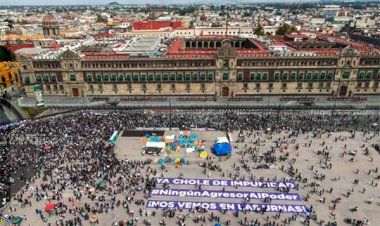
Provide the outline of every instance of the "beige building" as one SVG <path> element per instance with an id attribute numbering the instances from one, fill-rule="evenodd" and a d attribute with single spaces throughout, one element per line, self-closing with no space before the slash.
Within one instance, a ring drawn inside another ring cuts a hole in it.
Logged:
<path id="1" fill-rule="evenodd" d="M 165 55 L 158 57 L 146 57 L 104 53 L 74 52 L 68 49 L 56 59 L 35 59 L 23 62 L 21 66 L 21 73 L 27 96 L 34 97 L 33 85 L 40 84 L 44 96 L 67 96 L 72 97 L 115 96 L 207 96 L 236 97 L 270 95 L 332 95 L 343 96 L 380 94 L 379 84 L 380 78 L 380 55 L 375 53 L 366 53 L 359 49 L 338 43 L 334 45 L 332 41 L 306 42 L 283 42 L 290 48 L 301 50 L 290 53 L 277 54 L 268 51 L 264 45 L 255 40 L 232 37 L 225 41 L 223 35 L 219 38 L 201 37 L 195 38 L 176 39 Z M 314 52 L 310 51 L 311 47 L 319 50 Z"/>

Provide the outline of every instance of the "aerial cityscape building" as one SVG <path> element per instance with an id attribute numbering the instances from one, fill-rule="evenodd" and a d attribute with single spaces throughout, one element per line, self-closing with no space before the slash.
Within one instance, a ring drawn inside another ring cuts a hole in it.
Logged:
<path id="1" fill-rule="evenodd" d="M 379 94 L 380 64 L 380 48 L 370 42 L 363 41 L 366 37 L 375 39 L 378 34 L 379 16 L 368 13 L 378 10 L 377 5 L 370 5 L 363 10 L 337 5 L 322 5 L 315 9 L 307 8 L 303 10 L 275 8 L 263 5 L 253 7 L 205 5 L 185 8 L 179 11 L 175 8 L 153 8 L 149 11 L 147 6 L 140 8 L 126 8 L 121 5 L 110 4 L 106 7 L 75 9 L 71 12 L 51 11 L 47 12 L 31 9 L 24 14 L 17 10 L 2 10 L 3 26 L 3 43 L 14 49 L 21 66 L 20 70 L 27 97 L 34 97 L 34 85 L 39 85 L 44 96 L 90 97 L 95 96 L 186 96 L 199 95 L 213 98 L 223 96 L 233 97 L 258 95 L 322 95 L 343 96 Z M 15 15 L 11 30 L 6 19 L 8 15 Z M 357 34 L 360 30 L 368 35 Z M 141 8 L 149 13 L 140 12 Z M 351 32 L 355 37 L 350 39 Z"/>

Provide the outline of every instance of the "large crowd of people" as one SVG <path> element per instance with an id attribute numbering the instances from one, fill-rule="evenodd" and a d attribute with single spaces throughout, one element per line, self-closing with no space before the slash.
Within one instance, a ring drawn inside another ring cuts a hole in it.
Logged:
<path id="1" fill-rule="evenodd" d="M 144 209 L 145 199 L 138 199 L 135 193 L 143 193 L 155 184 L 150 179 L 158 172 L 143 161 L 126 161 L 117 159 L 112 151 L 108 149 L 107 141 L 114 131 L 144 127 L 212 128 L 229 132 L 240 131 L 242 142 L 255 134 L 251 131 L 280 131 L 285 129 L 292 132 L 294 136 L 300 133 L 315 132 L 315 137 L 325 132 L 354 131 L 368 132 L 372 128 L 372 133 L 378 135 L 379 129 L 373 125 L 379 122 L 379 114 L 355 114 L 351 112 L 334 112 L 330 114 L 314 113 L 302 111 L 295 112 L 243 111 L 212 110 L 174 111 L 170 113 L 163 111 L 132 111 L 120 110 L 98 111 L 86 110 L 42 119 L 26 120 L 15 126 L 0 129 L 0 135 L 3 146 L 3 161 L 1 169 L 0 194 L 7 194 L 24 208 L 33 208 L 33 203 L 47 200 L 56 203 L 55 211 L 48 213 L 36 207 L 35 213 L 40 216 L 42 222 L 46 222 L 51 215 L 57 216 L 56 225 L 86 225 L 92 215 L 111 212 L 116 208 L 122 207 L 131 219 L 125 225 L 137 225 L 139 216 L 158 215 L 158 210 L 149 213 Z M 179 226 L 189 222 L 184 212 L 176 210 L 165 210 L 162 214 L 160 225 L 166 225 L 165 218 L 177 217 Z M 270 151 L 264 156 L 257 156 L 250 147 L 239 153 L 255 162 L 264 159 L 268 164 L 278 160 Z M 209 225 L 208 221 L 217 222 L 219 216 L 215 215 L 208 219 L 201 215 L 191 219 L 204 225 Z M 101 180 L 111 185 L 99 195 L 92 192 Z M 299 180 L 306 180 L 296 168 L 281 169 Z M 259 219 L 251 220 L 243 217 L 238 222 L 242 225 L 260 225 Z M 322 163 L 331 168 L 328 149 L 322 149 L 320 155 L 325 156 L 326 161 Z M 72 191 L 74 196 L 69 199 L 74 204 L 68 206 L 64 195 L 66 190 Z M 6 204 L 8 215 L 12 216 L 15 207 Z M 261 225 L 279 225 L 269 221 Z M 144 220 L 141 224 L 150 225 L 149 220 Z M 324 177 L 318 171 L 315 177 Z M 120 193 L 125 194 L 123 198 L 118 198 Z M 226 220 L 225 225 L 233 225 Z M 125 223 L 116 221 L 119 226 Z M 30 188 L 37 182 L 38 186 Z M 82 205 L 74 205 L 79 201 Z M 286 219 L 290 222 L 294 217 Z M 321 192 L 316 188 L 315 192 Z"/>

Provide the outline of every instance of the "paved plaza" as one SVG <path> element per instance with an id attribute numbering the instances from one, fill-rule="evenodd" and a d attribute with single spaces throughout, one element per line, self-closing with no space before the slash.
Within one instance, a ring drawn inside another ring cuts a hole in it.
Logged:
<path id="1" fill-rule="evenodd" d="M 278 181 L 293 178 L 298 178 L 298 189 L 290 189 L 290 193 L 297 193 L 301 195 L 302 201 L 273 200 L 272 203 L 283 204 L 299 204 L 315 211 L 317 221 L 310 220 L 310 225 L 325 225 L 336 220 L 337 225 L 345 225 L 344 218 L 360 220 L 368 219 L 372 226 L 380 223 L 380 201 L 378 192 L 380 156 L 369 144 L 380 143 L 380 134 L 356 132 L 316 133 L 297 134 L 285 129 L 271 134 L 261 131 L 239 133 L 235 131 L 231 134 L 233 151 L 230 158 L 222 160 L 212 154 L 210 148 L 217 137 L 226 133 L 218 131 L 191 131 L 192 134 L 197 134 L 205 143 L 209 158 L 201 159 L 198 152 L 186 153 L 183 149 L 168 156 L 183 157 L 189 162 L 181 165 L 166 163 L 162 166 L 155 162 L 141 166 L 138 170 L 143 177 L 188 178 L 238 180 L 265 180 Z M 84 190 L 72 189 L 69 184 L 62 192 L 62 199 L 68 209 L 76 209 L 89 203 L 99 206 L 101 200 L 134 200 L 127 203 L 129 212 L 123 205 L 104 206 L 102 213 L 95 213 L 99 225 L 111 225 L 115 222 L 133 220 L 136 225 L 142 225 L 148 221 L 153 225 L 159 225 L 162 220 L 167 225 L 178 225 L 178 217 L 186 218 L 186 225 L 213 225 L 219 222 L 223 225 L 239 225 L 243 222 L 261 222 L 261 226 L 269 222 L 277 222 L 272 225 L 285 225 L 286 220 L 291 220 L 288 225 L 304 225 L 306 214 L 276 213 L 263 213 L 227 211 L 223 214 L 219 211 L 209 211 L 205 213 L 185 210 L 181 211 L 177 210 L 175 217 L 164 216 L 160 208 L 146 208 L 141 203 L 151 199 L 171 201 L 243 203 L 243 199 L 218 197 L 211 200 L 203 197 L 157 196 L 147 197 L 143 189 L 132 194 L 129 190 L 120 191 L 116 186 L 120 178 L 115 177 L 106 181 L 106 189 L 93 191 L 90 185 Z M 48 216 L 44 211 L 46 222 L 36 213 L 36 209 L 44 210 L 46 204 L 53 201 L 49 191 L 38 203 L 32 194 L 43 181 L 37 179 L 21 191 L 32 204 L 25 206 L 14 200 L 4 213 L 10 215 L 26 217 L 21 225 L 39 226 L 44 225 L 55 225 L 60 218 L 67 220 L 77 217 L 80 213 Z M 115 146 L 115 154 L 122 163 L 168 157 L 164 152 L 159 156 L 141 155 L 143 143 L 138 137 L 120 137 Z M 207 186 L 202 186 L 201 190 L 255 192 L 279 192 L 272 188 L 262 188 Z M 172 185 L 169 189 L 178 189 L 191 190 L 196 188 L 190 185 Z M 263 203 L 264 199 L 250 199 L 250 203 Z M 76 199 L 74 192 L 83 194 L 80 200 Z M 205 162 L 211 167 L 206 169 L 199 164 Z M 178 134 L 178 131 L 166 131 L 165 134 Z M 82 225 L 90 225 L 89 221 L 82 221 Z M 264 156 L 276 158 L 270 161 Z M 162 184 L 157 184 L 157 188 L 163 188 Z M 357 211 L 349 210 L 357 206 Z M 269 168 L 259 168 L 264 165 Z M 207 219 L 202 223 L 202 217 Z M 213 219 L 209 220 L 212 213 Z M 58 172 L 60 166 L 56 166 Z"/>

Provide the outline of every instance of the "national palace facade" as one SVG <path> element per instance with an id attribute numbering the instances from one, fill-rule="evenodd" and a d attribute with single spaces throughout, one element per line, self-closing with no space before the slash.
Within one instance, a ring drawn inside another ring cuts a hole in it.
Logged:
<path id="1" fill-rule="evenodd" d="M 338 40 L 332 41 L 321 38 L 312 41 L 306 39 L 300 40 L 295 36 L 282 37 L 281 45 L 293 51 L 280 54 L 270 50 L 275 45 L 278 38 L 272 42 L 272 46 L 265 45 L 257 40 L 234 37 L 213 37 L 179 38 L 174 40 L 165 54 L 161 56 L 135 56 L 111 52 L 79 50 L 78 51 L 66 50 L 55 58 L 38 58 L 23 61 L 21 65 L 22 79 L 27 96 L 34 97 L 33 86 L 40 85 L 44 96 L 94 97 L 105 96 L 206 96 L 229 97 L 271 95 L 324 95 L 343 96 L 380 94 L 379 84 L 380 78 L 380 53 L 367 46 L 359 44 L 352 45 Z"/>

